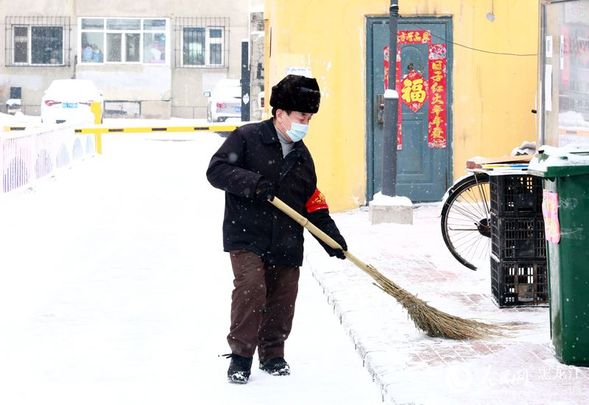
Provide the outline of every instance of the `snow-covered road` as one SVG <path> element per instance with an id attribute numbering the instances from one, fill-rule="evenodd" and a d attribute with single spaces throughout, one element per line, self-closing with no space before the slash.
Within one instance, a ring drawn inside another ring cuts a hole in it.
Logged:
<path id="1" fill-rule="evenodd" d="M 0 404 L 20 405 L 159 404 L 381 404 L 380 392 L 310 272 L 303 269 L 295 323 L 285 356 L 292 366 L 291 377 L 271 377 L 254 368 L 250 383 L 244 386 L 228 385 L 225 375 L 228 361 L 217 356 L 228 351 L 225 339 L 229 322 L 229 303 L 232 281 L 228 257 L 221 247 L 222 192 L 211 188 L 204 177 L 209 157 L 224 139 L 214 134 L 114 135 L 104 137 L 104 156 L 94 157 L 43 181 L 33 189 L 0 197 Z"/>

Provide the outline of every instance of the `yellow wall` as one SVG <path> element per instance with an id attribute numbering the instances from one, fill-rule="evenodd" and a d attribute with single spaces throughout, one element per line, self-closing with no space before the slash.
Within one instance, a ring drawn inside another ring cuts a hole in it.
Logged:
<path id="1" fill-rule="evenodd" d="M 309 134 L 305 140 L 314 156 L 319 178 L 319 186 L 327 197 L 332 211 L 350 209 L 365 203 L 366 175 L 366 16 L 388 16 L 390 0 L 290 0 L 265 0 L 266 37 L 266 93 L 269 101 L 271 86 L 285 76 L 288 67 L 307 67 L 318 80 L 322 93 L 321 108 L 311 123 Z M 536 140 L 535 117 L 529 110 L 535 108 L 536 76 L 536 57 L 499 55 L 474 51 L 454 44 L 453 77 L 453 145 L 454 177 L 463 175 L 465 161 L 472 156 L 497 156 L 507 154 L 524 140 Z M 522 54 L 537 54 L 538 0 L 399 0 L 401 16 L 452 16 L 454 43 L 489 51 Z M 495 21 L 490 23 L 485 16 L 493 6 Z"/>

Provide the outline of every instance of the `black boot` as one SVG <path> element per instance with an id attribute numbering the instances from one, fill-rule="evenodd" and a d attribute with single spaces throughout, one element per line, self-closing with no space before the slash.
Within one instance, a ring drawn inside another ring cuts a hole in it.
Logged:
<path id="1" fill-rule="evenodd" d="M 232 383 L 243 384 L 247 384 L 251 371 L 252 357 L 245 357 L 234 354 L 229 354 L 224 356 L 232 359 L 231 360 L 227 373 L 228 381 Z"/>
<path id="2" fill-rule="evenodd" d="M 273 358 L 263 362 L 261 362 L 259 368 L 264 371 L 272 375 L 277 376 L 281 376 L 290 375 L 290 367 L 283 357 L 276 357 L 278 358 Z"/>

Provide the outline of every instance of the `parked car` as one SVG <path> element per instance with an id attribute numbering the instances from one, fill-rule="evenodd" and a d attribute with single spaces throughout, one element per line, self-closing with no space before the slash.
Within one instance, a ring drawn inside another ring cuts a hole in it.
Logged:
<path id="1" fill-rule="evenodd" d="M 41 101 L 41 123 L 61 123 L 66 122 L 82 124 L 91 124 L 95 123 L 95 118 L 91 108 L 92 103 L 97 102 L 101 104 L 99 121 L 102 122 L 102 117 L 104 100 L 101 92 L 92 81 L 83 79 L 59 79 L 53 81 L 47 89 L 44 94 Z"/>
<path id="2" fill-rule="evenodd" d="M 241 119 L 241 85 L 239 80 L 235 79 L 223 79 L 217 83 L 212 92 L 205 92 L 204 95 L 208 97 L 207 112 L 207 120 L 213 122 L 222 122 L 231 119 Z"/>

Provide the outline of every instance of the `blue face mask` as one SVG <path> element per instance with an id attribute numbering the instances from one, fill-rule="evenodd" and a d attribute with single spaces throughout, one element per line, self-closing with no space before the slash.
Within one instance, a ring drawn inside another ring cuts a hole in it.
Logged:
<path id="1" fill-rule="evenodd" d="M 297 142 L 303 139 L 305 136 L 308 130 L 308 124 L 303 124 L 291 122 L 291 129 L 287 131 L 287 134 L 292 141 L 293 142 Z"/>

